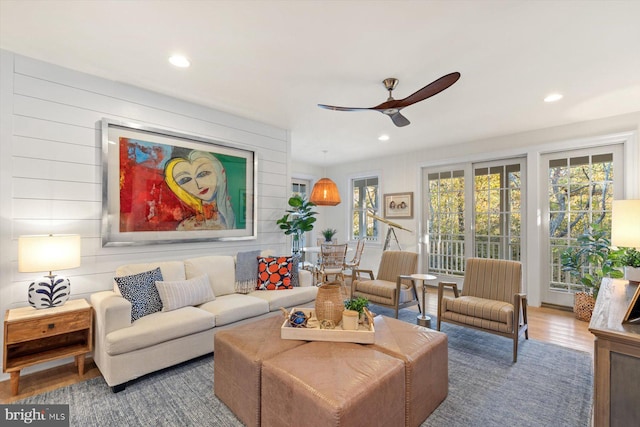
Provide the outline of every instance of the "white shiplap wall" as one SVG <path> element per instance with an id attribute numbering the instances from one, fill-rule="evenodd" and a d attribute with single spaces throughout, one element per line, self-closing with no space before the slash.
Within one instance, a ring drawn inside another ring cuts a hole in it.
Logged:
<path id="1" fill-rule="evenodd" d="M 267 248 L 286 250 L 287 242 L 274 223 L 283 213 L 289 193 L 290 140 L 288 131 L 126 85 L 66 69 L 1 50 L 0 95 L 0 174 L 0 247 L 1 251 L 0 296 L 0 312 L 4 313 L 9 308 L 25 305 L 28 281 L 38 274 L 17 272 L 17 237 L 24 234 L 75 233 L 82 235 L 82 264 L 79 268 L 60 272 L 72 280 L 72 298 L 87 298 L 93 292 L 111 288 L 113 273 L 117 266 L 127 263 L 186 258 L 208 254 L 232 254 L 251 248 Z M 103 117 L 130 122 L 137 122 L 230 143 L 256 152 L 258 161 L 258 240 L 102 248 L 101 243 L 102 181 L 100 121 Z"/>

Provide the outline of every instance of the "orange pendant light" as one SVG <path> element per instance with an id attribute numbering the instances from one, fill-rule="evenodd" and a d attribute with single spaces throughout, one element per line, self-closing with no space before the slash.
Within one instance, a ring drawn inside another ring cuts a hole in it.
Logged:
<path id="1" fill-rule="evenodd" d="M 337 186 L 330 178 L 323 178 L 316 182 L 312 190 L 310 201 L 316 205 L 325 206 L 335 206 L 342 202 L 341 200 Z"/>
<path id="2" fill-rule="evenodd" d="M 310 201 L 315 204 L 321 206 L 335 206 L 342 202 L 341 200 L 337 186 L 331 179 L 325 177 L 315 183 L 310 197 Z M 326 155 L 327 151 L 323 150 L 326 163 Z M 326 169 L 325 174 L 326 176 Z"/>

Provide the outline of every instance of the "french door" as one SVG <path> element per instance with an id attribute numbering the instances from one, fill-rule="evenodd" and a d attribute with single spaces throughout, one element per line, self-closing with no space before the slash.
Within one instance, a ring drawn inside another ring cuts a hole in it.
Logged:
<path id="1" fill-rule="evenodd" d="M 428 241 L 427 260 L 423 259 L 423 263 L 428 262 L 429 271 L 437 274 L 453 276 L 463 276 L 466 258 L 473 257 L 518 260 L 522 258 L 521 246 L 524 215 L 525 159 L 518 158 L 429 169 L 423 170 L 425 214 L 426 241 Z"/>
<path id="2" fill-rule="evenodd" d="M 613 198 L 623 198 L 623 163 L 622 158 L 623 148 L 620 144 L 608 146 L 546 154 L 541 157 L 541 176 L 546 182 L 541 182 L 541 207 L 543 223 L 541 258 L 547 262 L 541 262 L 544 284 L 541 295 L 543 303 L 566 306 L 573 306 L 573 294 L 583 288 L 576 279 L 562 271 L 561 254 L 568 247 L 576 245 L 577 238 L 592 224 L 598 224 L 606 230 L 611 230 L 611 209 Z"/>

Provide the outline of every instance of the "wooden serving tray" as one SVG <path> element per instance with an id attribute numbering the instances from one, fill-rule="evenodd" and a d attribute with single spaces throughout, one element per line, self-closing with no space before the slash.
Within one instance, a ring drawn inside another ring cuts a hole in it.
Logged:
<path id="1" fill-rule="evenodd" d="M 343 330 L 341 322 L 335 329 L 305 328 L 296 328 L 289 325 L 288 317 L 296 311 L 302 311 L 309 317 L 314 310 L 311 308 L 293 308 L 285 319 L 281 327 L 281 338 L 284 339 L 314 341 L 347 342 L 366 344 L 371 344 L 375 342 L 375 330 L 372 322 L 369 326 L 360 324 L 358 330 Z"/>

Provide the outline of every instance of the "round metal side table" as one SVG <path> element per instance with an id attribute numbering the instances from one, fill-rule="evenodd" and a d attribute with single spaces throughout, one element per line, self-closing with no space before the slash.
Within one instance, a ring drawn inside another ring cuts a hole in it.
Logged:
<path id="1" fill-rule="evenodd" d="M 411 277 L 414 281 L 417 280 L 422 280 L 422 313 L 417 316 L 417 323 L 418 325 L 430 328 L 431 326 L 431 318 L 425 314 L 426 310 L 425 300 L 426 292 L 426 281 L 435 280 L 436 276 L 428 274 L 412 274 Z"/>

